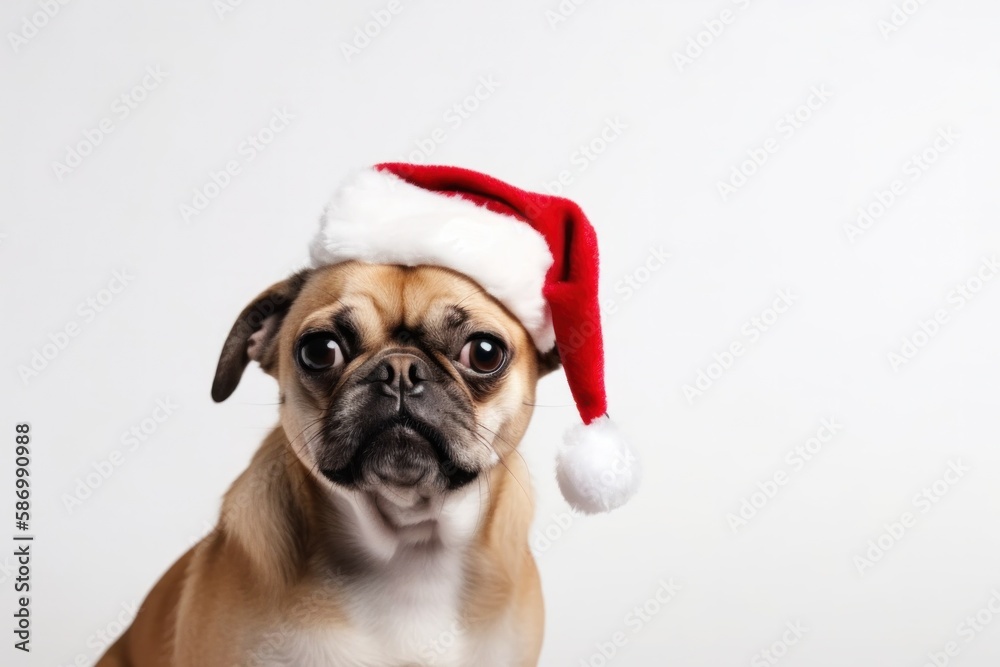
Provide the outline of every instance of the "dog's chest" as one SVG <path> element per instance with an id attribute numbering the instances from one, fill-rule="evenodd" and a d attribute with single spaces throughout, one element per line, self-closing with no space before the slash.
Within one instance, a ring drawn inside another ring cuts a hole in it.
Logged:
<path id="1" fill-rule="evenodd" d="M 511 664 L 507 652 L 516 639 L 496 630 L 475 633 L 465 625 L 461 612 L 462 572 L 459 560 L 444 557 L 430 561 L 419 558 L 398 563 L 375 578 L 363 580 L 345 589 L 347 624 L 284 629 L 276 633 L 281 642 L 260 665 L 315 667 L 333 665 L 376 667 L 464 667 L 474 663 L 481 667 Z"/>

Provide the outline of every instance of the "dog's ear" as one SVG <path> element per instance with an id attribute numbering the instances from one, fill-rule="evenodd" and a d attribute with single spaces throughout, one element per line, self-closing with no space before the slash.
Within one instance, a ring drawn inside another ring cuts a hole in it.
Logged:
<path id="1" fill-rule="evenodd" d="M 311 270 L 303 270 L 282 281 L 271 286 L 245 307 L 236 320 L 223 346 L 215 375 L 211 393 L 213 400 L 220 403 L 230 396 L 236 388 L 248 363 L 252 360 L 257 361 L 266 372 L 272 372 L 276 360 L 275 337 L 289 308 L 308 279 Z"/>
<path id="2" fill-rule="evenodd" d="M 561 365 L 561 359 L 558 351 L 558 347 L 554 346 L 550 351 L 538 354 L 538 377 L 540 378 L 558 369 Z"/>

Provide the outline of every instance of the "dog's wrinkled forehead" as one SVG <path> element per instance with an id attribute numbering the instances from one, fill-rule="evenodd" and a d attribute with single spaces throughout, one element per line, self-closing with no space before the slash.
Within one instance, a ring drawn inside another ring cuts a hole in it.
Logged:
<path id="1" fill-rule="evenodd" d="M 527 334 L 517 321 L 476 283 L 462 275 L 443 268 L 426 266 L 414 267 L 363 264 L 353 262 L 321 268 L 313 274 L 292 305 L 283 328 L 283 345 L 292 345 L 297 337 L 310 330 L 333 330 L 341 335 L 354 354 L 395 345 L 414 345 L 443 349 L 455 339 L 472 333 L 485 331 L 502 337 L 513 347 L 531 346 Z"/>

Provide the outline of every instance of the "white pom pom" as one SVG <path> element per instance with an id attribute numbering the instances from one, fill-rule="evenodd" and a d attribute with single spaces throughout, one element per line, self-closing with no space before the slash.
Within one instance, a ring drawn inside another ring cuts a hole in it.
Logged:
<path id="1" fill-rule="evenodd" d="M 641 479 L 641 468 L 635 453 L 614 424 L 606 415 L 588 425 L 580 424 L 567 431 L 564 446 L 557 456 L 557 481 L 564 497 L 574 509 L 589 514 L 609 511 L 625 504 L 637 490 Z"/>

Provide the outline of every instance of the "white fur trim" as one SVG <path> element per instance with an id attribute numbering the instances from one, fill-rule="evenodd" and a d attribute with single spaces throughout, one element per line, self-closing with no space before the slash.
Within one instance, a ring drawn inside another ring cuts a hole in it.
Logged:
<path id="1" fill-rule="evenodd" d="M 609 511 L 625 504 L 638 489 L 641 479 L 641 466 L 634 451 L 608 416 L 602 416 L 588 425 L 578 424 L 566 432 L 564 446 L 559 452 L 557 460 L 557 480 L 564 497 L 574 509 L 589 514 Z"/>
<path id="2" fill-rule="evenodd" d="M 459 196 L 448 196 L 415 186 L 386 171 L 371 169 L 361 173 L 336 194 L 323 215 L 320 228 L 310 247 L 310 255 L 315 267 L 352 260 L 386 264 L 443 266 L 470 277 L 507 308 L 526 327 L 539 351 L 548 351 L 556 344 L 550 313 L 542 293 L 545 276 L 553 261 L 546 239 L 528 224 L 514 217 L 494 212 Z"/>

